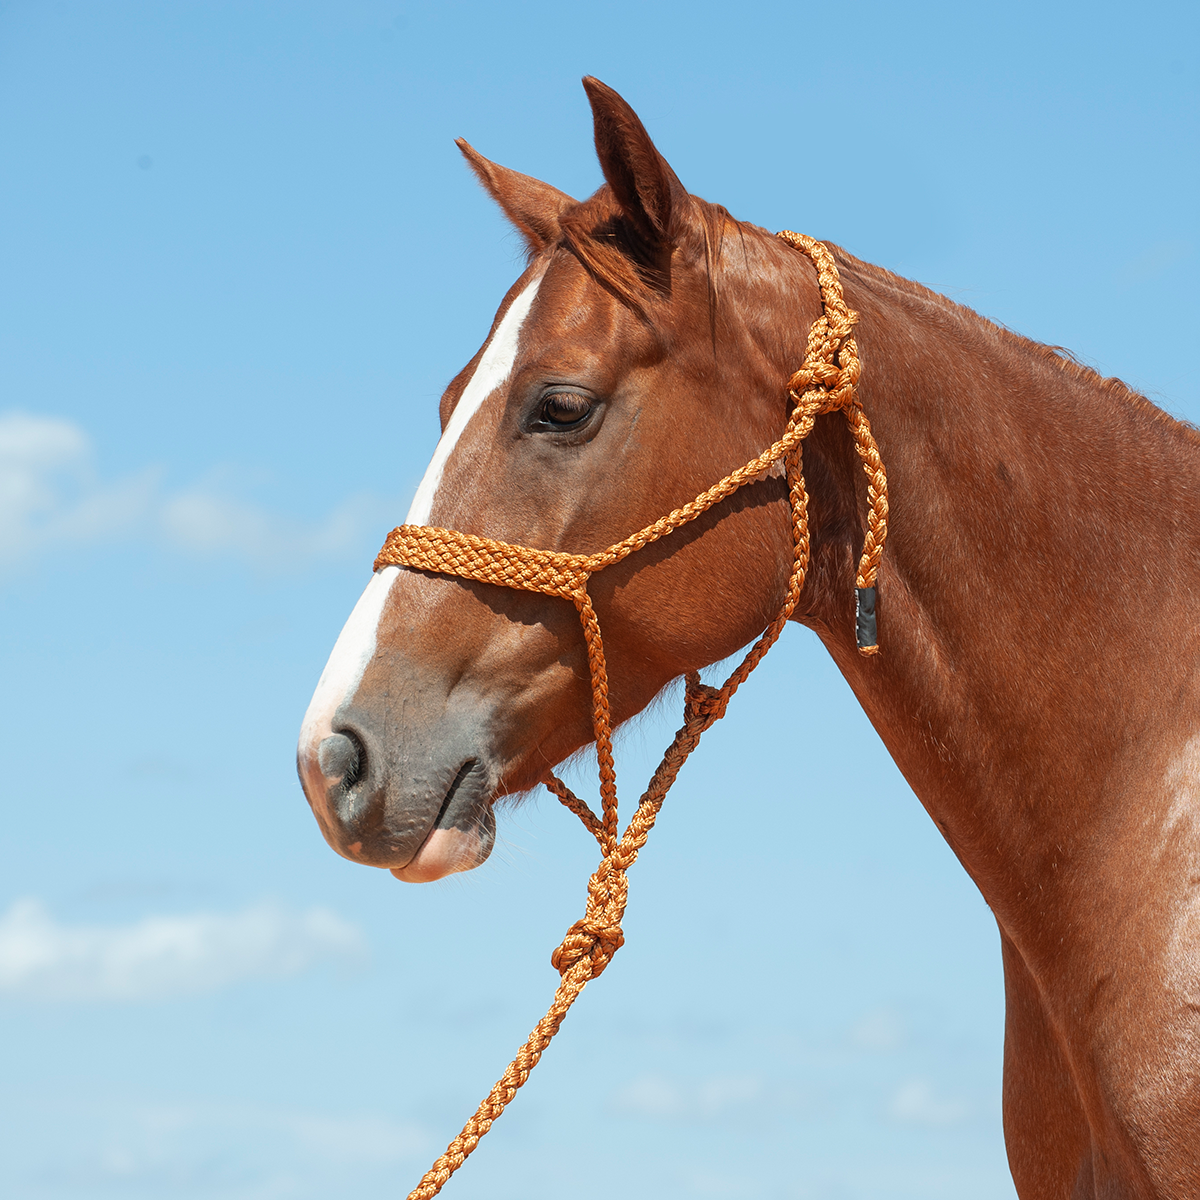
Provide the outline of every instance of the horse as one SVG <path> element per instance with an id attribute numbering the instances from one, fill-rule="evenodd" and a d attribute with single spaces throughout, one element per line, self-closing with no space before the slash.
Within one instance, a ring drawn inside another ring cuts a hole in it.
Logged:
<path id="1" fill-rule="evenodd" d="M 1002 1115 L 1010 1168 L 1021 1200 L 1193 1197 L 1200 1194 L 1200 641 L 1195 614 L 1200 572 L 1200 436 L 1124 385 L 834 246 L 863 369 L 857 393 L 887 467 L 892 517 L 877 588 L 880 653 L 865 658 L 856 647 L 855 570 L 866 529 L 867 483 L 841 415 L 819 416 L 803 445 L 811 544 L 808 574 L 792 617 L 819 636 L 905 777 L 991 908 L 1000 930 L 1006 997 Z M 476 176 L 525 241 L 528 265 L 502 301 L 486 341 L 441 398 L 441 438 L 406 521 L 540 549 L 592 553 L 669 512 L 777 440 L 789 414 L 785 392 L 822 305 L 813 263 L 782 240 L 687 192 L 627 102 L 605 84 L 585 78 L 604 186 L 582 202 L 457 143 Z M 576 613 L 562 599 L 389 564 L 376 571 L 340 635 L 303 721 L 297 761 L 304 790 L 325 838 L 340 855 L 416 883 L 480 864 L 495 842 L 495 801 L 527 792 L 594 737 L 588 663 Z M 793 556 L 788 484 L 776 467 L 687 525 L 594 577 L 590 591 L 604 635 L 613 721 L 634 717 L 677 677 L 727 657 L 762 631 L 783 603 Z"/>

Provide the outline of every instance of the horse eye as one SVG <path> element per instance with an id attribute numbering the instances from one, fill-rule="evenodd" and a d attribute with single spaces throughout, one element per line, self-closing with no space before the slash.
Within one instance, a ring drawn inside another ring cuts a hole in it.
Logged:
<path id="1" fill-rule="evenodd" d="M 581 394 L 565 393 L 552 393 L 545 399 L 542 411 L 543 419 L 549 423 L 559 425 L 568 425 L 575 424 L 584 419 L 591 410 L 591 402 Z"/>

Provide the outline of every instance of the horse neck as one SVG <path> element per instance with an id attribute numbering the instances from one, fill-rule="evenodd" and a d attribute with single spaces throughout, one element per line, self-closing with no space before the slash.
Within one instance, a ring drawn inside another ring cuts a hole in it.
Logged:
<path id="1" fill-rule="evenodd" d="M 920 288 L 851 261 L 842 270 L 848 303 L 861 314 L 857 335 L 863 366 L 859 395 L 875 432 L 888 473 L 891 519 L 879 586 L 880 656 L 862 659 L 853 642 L 853 573 L 861 540 L 865 483 L 839 416 L 823 417 L 805 448 L 815 534 L 805 620 L 822 638 L 906 777 L 1001 919 L 1020 923 L 1022 904 L 1059 859 L 1085 856 L 1099 824 L 1124 829 L 1145 818 L 1148 794 L 1199 725 L 1192 676 L 1197 647 L 1191 617 L 1200 549 L 1190 518 L 1200 502 L 1199 439 L 1139 397 Z"/>

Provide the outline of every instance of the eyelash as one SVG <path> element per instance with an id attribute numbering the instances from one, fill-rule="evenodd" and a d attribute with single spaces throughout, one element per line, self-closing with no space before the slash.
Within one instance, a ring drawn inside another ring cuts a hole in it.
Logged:
<path id="1" fill-rule="evenodd" d="M 553 392 L 543 399 L 541 409 L 541 419 L 544 424 L 554 427 L 567 428 L 577 426 L 589 416 L 593 410 L 593 404 L 588 398 L 576 392 Z M 556 401 L 563 402 L 558 419 L 551 415 L 551 409 Z"/>

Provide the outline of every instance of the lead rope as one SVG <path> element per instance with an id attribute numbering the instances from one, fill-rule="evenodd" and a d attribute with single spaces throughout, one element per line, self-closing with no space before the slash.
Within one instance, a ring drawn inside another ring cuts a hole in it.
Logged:
<path id="1" fill-rule="evenodd" d="M 390 532 L 374 566 L 404 566 L 571 599 L 579 612 L 588 655 L 601 801 L 599 816 L 551 772 L 543 782 L 581 821 L 599 844 L 602 859 L 588 881 L 585 915 L 573 924 L 550 958 L 561 977 L 549 1009 L 478 1109 L 409 1195 L 408 1200 L 431 1200 L 463 1163 L 528 1078 L 585 985 L 602 973 L 624 940 L 621 924 L 628 898 L 627 872 L 644 846 L 670 787 L 706 729 L 723 716 L 731 698 L 778 638 L 798 602 L 808 566 L 809 542 L 801 444 L 820 414 L 843 408 L 868 479 L 868 525 L 856 580 L 857 637 L 861 654 L 876 655 L 874 589 L 887 529 L 886 474 L 868 422 L 854 392 L 861 368 L 851 331 L 858 317 L 845 303 L 835 262 L 826 245 L 801 234 L 783 230 L 778 236 L 811 258 L 816 268 L 824 310 L 810 328 L 804 364 L 788 381 L 787 393 L 795 404 L 783 436 L 763 453 L 679 509 L 604 551 L 586 556 L 539 550 L 426 526 L 402 526 Z M 682 526 L 782 461 L 788 484 L 794 552 L 785 601 L 778 614 L 720 689 L 703 684 L 697 671 L 686 674 L 684 721 L 664 755 L 624 832 L 620 834 L 606 663 L 600 628 L 588 591 L 589 577 Z"/>

